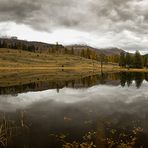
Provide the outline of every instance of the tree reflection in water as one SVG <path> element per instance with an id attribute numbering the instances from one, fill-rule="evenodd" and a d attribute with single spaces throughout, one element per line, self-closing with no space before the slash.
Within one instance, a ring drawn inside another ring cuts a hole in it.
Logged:
<path id="1" fill-rule="evenodd" d="M 144 80 L 146 80 L 147 82 L 148 77 L 147 73 L 144 73 L 140 72 L 142 73 L 138 72 L 140 73 L 136 72 L 131 73 L 125 72 L 121 72 L 123 73 L 120 73 L 121 86 L 124 87 L 127 82 L 127 85 L 128 87 L 131 86 L 132 82 L 135 81 L 135 84 L 137 88 L 140 88 Z"/>
<path id="2" fill-rule="evenodd" d="M 12 95 L 1 95 L 1 110 L 2 112 L 6 111 L 6 117 L 12 124 L 0 118 L 1 144 L 4 148 L 5 145 L 12 148 L 21 147 L 35 148 L 46 147 L 68 148 L 83 147 L 83 148 L 90 147 L 97 147 L 101 148 L 110 147 L 128 148 L 135 147 L 147 146 L 147 115 L 148 112 L 147 107 L 147 89 L 148 73 L 134 73 L 123 72 L 119 73 L 102 73 L 97 75 L 93 75 L 79 79 L 76 79 L 68 81 L 58 81 L 58 80 L 50 82 L 46 81 L 15 86 L 0 88 L 0 94 L 14 94 Z M 49 91 L 34 92 L 23 94 L 16 94 L 22 92 L 46 90 L 47 89 L 54 89 L 54 91 L 47 90 Z M 127 93 L 127 87 L 132 87 L 129 89 Z M 63 91 L 59 89 L 64 88 Z M 82 88 L 89 88 L 87 89 L 80 89 Z M 17 129 L 14 131 L 10 129 Z M 141 87 L 141 89 L 136 89 Z M 7 141 L 6 139 L 11 139 Z M 73 88 L 75 89 L 68 89 Z M 8 125 L 10 126 L 3 126 Z"/>
<path id="3" fill-rule="evenodd" d="M 31 91 L 40 91 L 50 89 L 57 89 L 57 93 L 58 92 L 64 87 L 77 88 L 85 88 L 100 84 L 105 85 L 121 85 L 123 88 L 127 84 L 128 87 L 130 87 L 134 81 L 137 88 L 140 88 L 144 80 L 147 81 L 148 81 L 148 73 L 127 72 L 121 72 L 119 73 L 101 73 L 97 75 L 93 75 L 79 79 L 67 81 L 60 81 L 54 80 L 49 82 L 47 81 L 43 81 L 26 84 L 17 85 L 5 87 L 0 87 L 0 94 L 14 94 Z M 121 82 L 118 82 L 119 81 Z"/>

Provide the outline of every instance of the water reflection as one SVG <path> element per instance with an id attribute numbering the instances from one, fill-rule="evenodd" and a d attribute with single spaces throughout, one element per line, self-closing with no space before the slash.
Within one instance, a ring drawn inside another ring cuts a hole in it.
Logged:
<path id="1" fill-rule="evenodd" d="M 114 86 L 121 85 L 123 88 L 126 84 L 128 87 L 131 86 L 135 81 L 135 85 L 138 89 L 142 85 L 143 81 L 148 81 L 148 73 L 138 73 L 134 72 L 134 73 L 125 72 L 121 72 L 119 73 L 100 73 L 102 74 L 88 76 L 80 79 L 78 79 L 67 81 L 59 81 L 55 80 L 51 81 L 46 81 L 34 82 L 27 84 L 16 85 L 12 86 L 4 87 L 0 87 L 0 94 L 10 94 L 17 95 L 17 93 L 19 93 L 31 91 L 40 91 L 50 89 L 57 89 L 57 92 L 61 91 L 59 90 L 65 87 L 74 88 L 87 88 L 96 85 L 102 84 L 107 85 L 112 85 Z"/>
<path id="2" fill-rule="evenodd" d="M 148 81 L 148 74 L 146 73 L 135 73 L 137 72 L 133 73 L 123 72 L 122 74 L 121 72 L 121 77 L 120 78 L 121 82 L 121 86 L 124 87 L 127 82 L 127 85 L 128 87 L 131 86 L 133 81 L 135 81 L 136 87 L 139 88 L 141 87 L 139 86 L 141 86 L 143 81 L 145 80 Z"/>
<path id="3" fill-rule="evenodd" d="M 2 88 L 0 98 L 0 113 L 5 113 L 5 123 L 12 120 L 12 128 L 17 127 L 17 131 L 11 131 L 16 135 L 11 137 L 7 136 L 11 140 L 8 140 L 7 147 L 14 148 L 20 148 L 24 147 L 31 148 L 46 148 L 50 147 L 55 148 L 67 147 L 70 148 L 76 146 L 91 147 L 95 146 L 99 148 L 112 147 L 122 147 L 126 148 L 133 147 L 137 148 L 142 147 L 148 147 L 148 90 L 147 92 L 148 84 L 147 82 L 148 78 L 148 73 L 125 73 L 104 73 L 75 80 L 61 82 L 43 82 L 21 86 L 17 86 L 6 88 Z M 0 126 L 3 125 L 3 119 L 0 115 Z M 18 95 L 11 95 L 12 92 Z M 19 92 L 26 92 L 24 93 L 17 93 Z"/>
<path id="4" fill-rule="evenodd" d="M 73 144 L 74 141 L 81 144 L 88 143 L 91 141 L 84 141 L 83 136 L 90 132 L 96 132 L 95 136 L 92 140 L 94 144 L 98 147 L 110 147 L 110 144 L 120 145 L 129 142 L 129 146 L 133 145 L 137 147 L 144 147 L 148 146 L 147 140 L 148 132 L 148 107 L 148 91 L 147 93 L 148 84 L 144 83 L 141 87 L 141 89 L 137 89 L 134 87 L 126 87 L 107 85 L 98 85 L 88 88 L 73 89 L 71 88 L 63 88 L 60 93 L 56 93 L 56 90 L 49 90 L 38 92 L 31 92 L 20 94 L 16 96 L 6 95 L 0 95 L 0 111 L 5 113 L 8 119 L 15 122 L 18 126 L 23 125 L 27 125 L 29 127 L 29 131 L 23 128 L 22 130 L 17 132 L 10 147 L 20 147 L 27 146 L 30 148 L 37 147 L 35 148 L 48 147 L 58 148 L 62 147 L 63 143 L 61 143 L 57 137 L 64 138 L 63 140 L 67 143 Z M 20 115 L 23 111 L 24 115 Z M 23 122 L 19 121 L 23 118 Z M 134 141 L 132 141 L 131 136 L 132 136 Z M 66 137 L 62 135 L 66 135 Z"/>

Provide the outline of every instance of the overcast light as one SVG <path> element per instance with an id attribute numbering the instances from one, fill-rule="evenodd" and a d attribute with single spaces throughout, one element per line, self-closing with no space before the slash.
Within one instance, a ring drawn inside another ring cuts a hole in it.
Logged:
<path id="1" fill-rule="evenodd" d="M 146 0 L 87 0 L 83 1 L 67 0 L 16 0 L 0 0 L 0 35 L 17 36 L 21 39 L 30 40 L 41 41 L 45 42 L 52 43 L 58 42 L 64 44 L 87 44 L 96 47 L 100 48 L 111 47 L 115 47 L 122 48 L 129 51 L 140 50 L 144 53 L 148 52 L 147 46 L 148 44 L 148 1 Z"/>

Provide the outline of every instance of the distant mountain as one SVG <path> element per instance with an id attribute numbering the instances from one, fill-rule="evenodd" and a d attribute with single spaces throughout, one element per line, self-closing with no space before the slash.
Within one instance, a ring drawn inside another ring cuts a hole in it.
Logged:
<path id="1" fill-rule="evenodd" d="M 89 49 L 96 52 L 98 55 L 103 54 L 107 55 L 108 56 L 114 55 L 118 55 L 122 52 L 124 52 L 124 50 L 117 48 L 95 48 L 90 46 L 84 45 L 73 45 L 65 46 L 58 44 L 52 44 L 40 42 L 33 41 L 19 40 L 15 37 L 11 37 L 13 38 L 0 38 L 0 48 L 6 48 L 19 49 L 31 51 L 43 53 L 44 51 L 44 53 L 53 51 L 53 52 L 57 50 L 57 47 L 59 51 L 57 51 L 63 53 L 65 52 L 65 48 L 69 49 L 71 51 L 73 48 L 73 52 L 78 55 L 80 55 L 81 51 L 87 49 Z"/>
<path id="2" fill-rule="evenodd" d="M 3 48 L 1 47 L 8 48 L 12 48 L 17 49 L 22 48 L 20 49 L 32 51 L 41 52 L 41 53 L 43 52 L 45 53 L 50 51 L 48 50 L 55 50 L 57 46 L 60 49 L 64 49 L 64 46 L 63 45 L 59 45 L 46 43 L 33 41 L 19 40 L 18 39 L 13 37 L 14 38 L 0 38 L 0 47 Z"/>
<path id="3" fill-rule="evenodd" d="M 98 54 L 104 54 L 109 56 L 114 55 L 118 55 L 122 52 L 126 52 L 124 50 L 117 48 L 95 48 L 90 46 L 84 45 L 70 45 L 65 47 L 69 48 L 67 49 L 72 49 L 73 48 L 76 53 L 80 52 L 84 49 L 89 49 L 94 51 Z"/>

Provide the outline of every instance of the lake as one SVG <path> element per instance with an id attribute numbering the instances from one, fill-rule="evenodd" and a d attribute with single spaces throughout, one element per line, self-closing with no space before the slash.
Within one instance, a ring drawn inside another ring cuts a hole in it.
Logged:
<path id="1" fill-rule="evenodd" d="M 90 147 L 96 147 L 101 148 L 112 147 L 131 148 L 129 147 L 140 148 L 148 148 L 148 73 L 135 73 L 121 72 L 119 73 L 101 73 L 77 79 L 60 81 L 55 80 L 51 81 L 41 81 L 24 84 L 7 86 L 0 86 L 0 141 L 1 147 L 20 148 L 75 148 L 80 147 L 85 148 Z"/>

